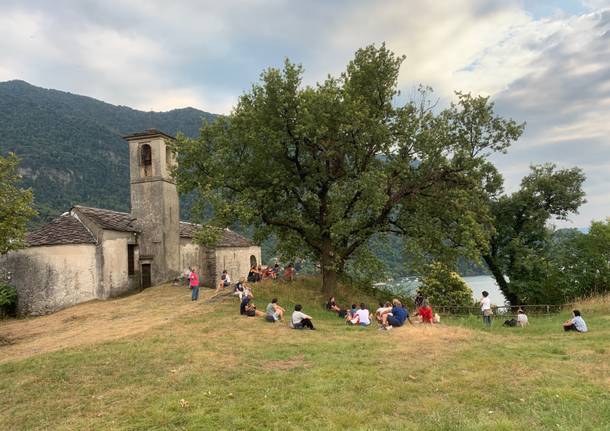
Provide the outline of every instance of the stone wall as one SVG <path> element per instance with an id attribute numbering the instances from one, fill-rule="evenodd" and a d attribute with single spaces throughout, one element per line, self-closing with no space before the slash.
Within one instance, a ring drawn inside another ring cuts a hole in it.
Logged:
<path id="1" fill-rule="evenodd" d="M 96 264 L 96 246 L 92 244 L 82 244 L 80 245 L 60 245 L 33 247 L 13 252 L 0 256 L 0 268 L 11 275 L 10 284 L 16 287 L 18 295 L 17 313 L 21 315 L 31 314 L 36 315 L 46 314 L 73 305 L 96 298 L 96 291 L 100 278 Z"/>

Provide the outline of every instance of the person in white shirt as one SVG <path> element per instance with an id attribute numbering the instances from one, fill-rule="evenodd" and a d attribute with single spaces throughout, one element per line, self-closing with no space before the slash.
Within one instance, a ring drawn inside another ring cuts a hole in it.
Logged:
<path id="1" fill-rule="evenodd" d="M 312 330 L 315 329 L 312 323 L 312 317 L 302 312 L 302 304 L 296 304 L 294 311 L 291 317 L 291 325 L 293 329 L 302 329 L 306 327 Z"/>
<path id="2" fill-rule="evenodd" d="M 529 323 L 528 318 L 524 311 L 525 310 L 520 309 L 518 310 L 517 321 L 517 326 L 524 327 L 528 325 Z"/>
<path id="3" fill-rule="evenodd" d="M 588 332 L 588 328 L 586 323 L 582 317 L 579 310 L 573 310 L 573 318 L 565 322 L 563 326 L 564 331 L 574 331 L 583 333 Z"/>
<path id="4" fill-rule="evenodd" d="M 366 307 L 364 303 L 361 303 L 359 309 L 354 313 L 353 318 L 349 320 L 349 323 L 356 325 L 366 326 L 370 325 L 370 312 Z"/>
<path id="5" fill-rule="evenodd" d="M 380 302 L 379 307 L 376 311 L 375 316 L 376 319 L 379 324 L 382 324 L 383 320 L 383 315 L 389 313 L 391 314 L 392 306 L 393 305 L 389 302 L 385 302 L 385 304 Z"/>
<path id="6" fill-rule="evenodd" d="M 224 288 L 230 286 L 231 282 L 230 277 L 227 271 L 228 270 L 223 270 L 223 272 L 221 276 L 221 279 L 219 283 L 215 293 L 217 293 Z"/>
<path id="7" fill-rule="evenodd" d="M 491 303 L 489 298 L 489 294 L 486 290 L 482 292 L 482 297 L 480 301 L 481 309 L 483 315 L 483 319 L 485 326 L 490 327 L 491 325 L 491 317 L 493 313 L 491 309 Z"/>

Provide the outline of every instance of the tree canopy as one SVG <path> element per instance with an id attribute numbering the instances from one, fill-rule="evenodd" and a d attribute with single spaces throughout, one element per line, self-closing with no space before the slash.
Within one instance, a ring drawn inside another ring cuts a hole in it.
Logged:
<path id="1" fill-rule="evenodd" d="M 489 204 L 493 218 L 493 232 L 489 238 L 489 245 L 482 252 L 483 258 L 508 301 L 514 304 L 562 300 L 565 296 L 558 290 L 562 283 L 551 275 L 556 274 L 551 250 L 551 232 L 546 225 L 553 219 L 565 220 L 571 213 L 575 213 L 581 204 L 585 202 L 582 187 L 585 178 L 581 169 L 575 168 L 558 170 L 555 165 L 548 164 L 539 166 L 533 166 L 529 175 L 523 178 L 520 189 L 515 193 L 490 199 Z"/>
<path id="2" fill-rule="evenodd" d="M 274 234 L 284 255 L 308 257 L 321 262 L 324 291 L 332 291 L 347 262 L 361 252 L 373 235 L 386 232 L 410 234 L 448 229 L 460 233 L 465 250 L 483 242 L 480 224 L 473 222 L 472 216 L 479 208 L 472 196 L 493 181 L 487 157 L 494 152 L 503 151 L 520 136 L 523 126 L 494 114 L 492 105 L 487 98 L 458 93 L 456 103 L 438 113 L 425 90 L 421 92 L 421 100 L 398 103 L 398 76 L 403 59 L 383 46 L 359 49 L 342 74 L 312 86 L 302 86 L 303 68 L 287 60 L 282 70 L 271 68 L 262 73 L 261 80 L 242 96 L 230 115 L 204 126 L 198 140 L 179 136 L 175 148 L 179 164 L 176 174 L 181 192 L 195 192 L 201 205 L 210 204 L 215 212 L 208 225 L 224 226 L 238 221 L 254 227 L 258 239 Z M 440 211 L 435 224 L 414 226 L 410 221 L 432 214 L 435 209 Z"/>
<path id="3" fill-rule="evenodd" d="M 11 153 L 7 158 L 0 156 L 0 254 L 23 247 L 28 221 L 37 214 L 32 208 L 33 196 L 31 190 L 22 189 L 17 186 L 20 178 L 17 168 L 19 162 L 16 156 Z"/>

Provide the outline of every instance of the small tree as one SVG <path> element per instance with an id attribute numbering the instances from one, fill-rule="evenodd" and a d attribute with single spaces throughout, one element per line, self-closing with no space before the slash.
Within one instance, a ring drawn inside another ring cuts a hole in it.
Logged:
<path id="1" fill-rule="evenodd" d="M 434 262 L 425 266 L 420 290 L 423 294 L 433 306 L 465 306 L 472 305 L 473 301 L 473 292 L 464 281 L 457 273 L 452 271 L 444 264 L 440 262 Z"/>
<path id="2" fill-rule="evenodd" d="M 15 154 L 11 153 L 6 157 L 0 156 L 0 254 L 23 247 L 27 228 L 27 224 L 30 219 L 36 215 L 36 211 L 32 207 L 33 195 L 30 189 L 23 189 L 18 187 L 18 183 L 20 178 L 17 168 L 19 161 Z"/>

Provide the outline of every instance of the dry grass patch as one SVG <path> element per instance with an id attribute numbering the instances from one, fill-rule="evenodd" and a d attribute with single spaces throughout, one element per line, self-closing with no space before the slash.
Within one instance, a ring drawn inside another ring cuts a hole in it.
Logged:
<path id="1" fill-rule="evenodd" d="M 277 360 L 269 361 L 263 364 L 262 364 L 261 368 L 271 371 L 276 370 L 286 371 L 291 370 L 297 368 L 307 368 L 311 366 L 311 363 L 307 362 L 302 354 L 285 360 Z"/>
<path id="2" fill-rule="evenodd" d="M 154 327 L 165 324 L 179 317 L 200 311 L 202 304 L 190 301 L 190 291 L 186 288 L 165 285 L 147 289 L 139 294 L 105 301 L 92 301 L 59 311 L 50 315 L 5 321 L 0 328 L 0 339 L 11 340 L 8 344 L 0 344 L 0 363 L 32 356 L 38 354 L 118 339 L 144 332 Z M 212 291 L 202 291 L 202 298 L 211 295 Z"/>

